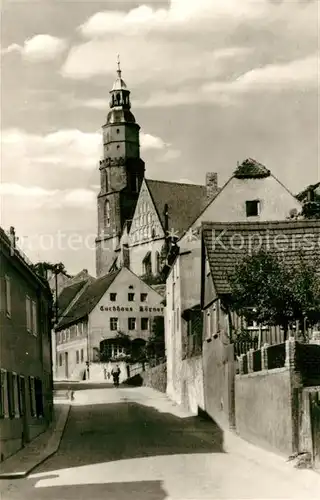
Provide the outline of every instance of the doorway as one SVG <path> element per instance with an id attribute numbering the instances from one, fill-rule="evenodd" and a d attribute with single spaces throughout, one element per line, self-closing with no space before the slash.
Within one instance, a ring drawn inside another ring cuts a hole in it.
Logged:
<path id="1" fill-rule="evenodd" d="M 65 376 L 67 380 L 69 377 L 68 362 L 68 352 L 65 352 Z"/>
<path id="2" fill-rule="evenodd" d="M 22 420 L 22 447 L 26 446 L 24 445 L 29 442 L 29 431 L 26 406 L 26 394 L 25 377 L 20 375 L 19 380 L 19 410 Z"/>

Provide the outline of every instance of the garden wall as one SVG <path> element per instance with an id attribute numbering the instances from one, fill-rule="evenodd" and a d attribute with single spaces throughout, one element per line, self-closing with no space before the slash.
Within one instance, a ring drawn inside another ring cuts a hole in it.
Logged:
<path id="1" fill-rule="evenodd" d="M 148 368 L 145 372 L 140 373 L 142 381 L 142 385 L 150 387 L 164 393 L 166 392 L 167 382 L 167 374 L 166 363 L 163 363 L 152 368 Z"/>

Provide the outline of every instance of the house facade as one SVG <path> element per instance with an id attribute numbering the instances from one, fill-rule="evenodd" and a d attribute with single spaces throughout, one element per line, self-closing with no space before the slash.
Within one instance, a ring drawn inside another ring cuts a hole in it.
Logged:
<path id="1" fill-rule="evenodd" d="M 237 315 L 229 306 L 230 287 L 228 277 L 233 274 L 237 264 L 246 256 L 254 253 L 257 247 L 284 258 L 288 264 L 293 266 L 302 259 L 308 262 L 320 258 L 320 222 L 315 220 L 299 220 L 297 221 L 282 221 L 262 222 L 258 224 L 249 222 L 228 224 L 222 223 L 203 223 L 202 228 L 201 276 L 201 309 L 203 313 L 203 332 L 202 355 L 204 398 L 205 408 L 209 415 L 217 421 L 225 424 L 234 425 L 234 381 L 235 373 L 230 371 L 234 363 L 230 363 L 237 355 L 235 340 L 240 331 L 245 329 L 251 333 L 252 337 L 257 339 L 256 349 L 260 348 L 265 345 L 283 344 L 285 340 L 284 330 L 278 325 L 270 326 L 263 326 L 253 325 Z M 212 238 L 212 234 L 221 235 L 219 246 Z M 242 245 L 238 245 L 241 238 Z"/>
<path id="2" fill-rule="evenodd" d="M 188 280 L 175 303 L 173 310 L 166 308 L 166 328 L 168 381 L 168 392 L 174 400 L 179 401 L 183 398 L 193 406 L 200 405 L 203 400 L 202 396 L 196 398 L 195 395 L 201 395 L 201 385 L 194 386 L 194 380 L 202 379 L 186 376 L 185 364 L 194 364 L 193 370 L 202 371 L 202 360 L 195 355 L 187 355 L 183 346 L 195 343 L 196 347 L 191 349 L 197 351 L 199 342 L 199 334 L 187 339 L 187 329 L 198 332 L 198 327 L 190 326 L 190 322 L 198 322 L 197 316 L 200 305 L 200 295 L 201 285 L 200 281 L 202 256 L 201 243 L 201 225 L 203 221 L 215 221 L 219 223 L 224 223 L 224 229 L 228 231 L 228 224 L 237 223 L 253 223 L 258 224 L 268 221 L 284 221 L 288 222 L 292 215 L 301 211 L 301 204 L 272 174 L 267 168 L 254 160 L 248 159 L 238 166 L 233 175 L 227 182 L 216 194 L 190 226 L 186 232 L 177 242 L 179 249 L 174 265 L 169 271 L 167 277 L 167 303 L 171 301 L 170 291 L 175 280 L 174 266 L 180 269 L 180 277 Z M 181 336 L 185 339 L 183 343 L 176 339 Z M 257 325 L 252 324 L 251 329 L 258 330 Z M 172 318 L 179 315 L 179 319 L 173 322 Z M 179 343 L 174 349 L 170 347 L 175 343 Z M 177 377 L 175 382 L 171 377 Z M 177 324 L 181 325 L 177 331 Z"/>
<path id="3" fill-rule="evenodd" d="M 0 228 L 0 244 L 1 264 L 0 268 L 1 286 L 1 306 L 0 310 L 1 336 L 0 366 L 1 370 L 0 430 L 1 450 L 1 460 L 12 454 L 46 429 L 52 419 L 53 405 L 53 394 L 51 339 L 52 297 L 48 284 L 36 274 L 30 264 L 15 245 L 15 237 L 13 227 L 9 235 Z"/>
<path id="4" fill-rule="evenodd" d="M 138 349 L 145 345 L 152 331 L 154 318 L 164 318 L 163 296 L 158 293 L 127 268 L 123 267 L 118 270 L 88 284 L 62 315 L 56 328 L 57 378 L 64 379 L 101 379 L 104 375 L 105 363 L 111 370 L 111 364 L 119 363 L 127 355 L 126 338 L 132 341 L 132 349 Z"/>

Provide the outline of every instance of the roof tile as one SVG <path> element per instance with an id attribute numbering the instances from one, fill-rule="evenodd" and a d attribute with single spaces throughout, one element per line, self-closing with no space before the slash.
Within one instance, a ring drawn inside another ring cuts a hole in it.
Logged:
<path id="1" fill-rule="evenodd" d="M 255 235 L 261 241 L 261 247 L 275 254 L 284 256 L 287 262 L 295 264 L 301 254 L 307 261 L 312 258 L 320 258 L 320 220 L 310 220 L 286 221 L 274 221 L 255 223 L 226 223 L 204 222 L 202 226 L 203 240 L 206 248 L 211 271 L 218 295 L 230 292 L 228 277 L 234 272 L 237 263 L 247 255 L 259 248 L 253 244 Z M 224 235 L 219 239 L 220 243 L 214 241 L 214 235 L 224 231 Z M 238 245 L 235 236 L 242 240 L 242 245 Z M 306 233 L 311 237 L 305 241 Z"/>

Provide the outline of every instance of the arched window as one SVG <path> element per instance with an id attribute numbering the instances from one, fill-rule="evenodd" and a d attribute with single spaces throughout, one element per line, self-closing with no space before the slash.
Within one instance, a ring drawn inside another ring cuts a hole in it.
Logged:
<path id="1" fill-rule="evenodd" d="M 156 274 L 159 274 L 161 269 L 160 255 L 158 251 L 157 251 L 155 255 Z"/>
<path id="2" fill-rule="evenodd" d="M 144 274 L 148 276 L 152 274 L 151 256 L 151 253 L 152 252 L 148 251 L 143 260 L 143 266 Z"/>
<path id="3" fill-rule="evenodd" d="M 110 225 L 110 204 L 109 200 L 106 200 L 104 207 L 104 215 L 105 227 L 109 227 Z"/>

